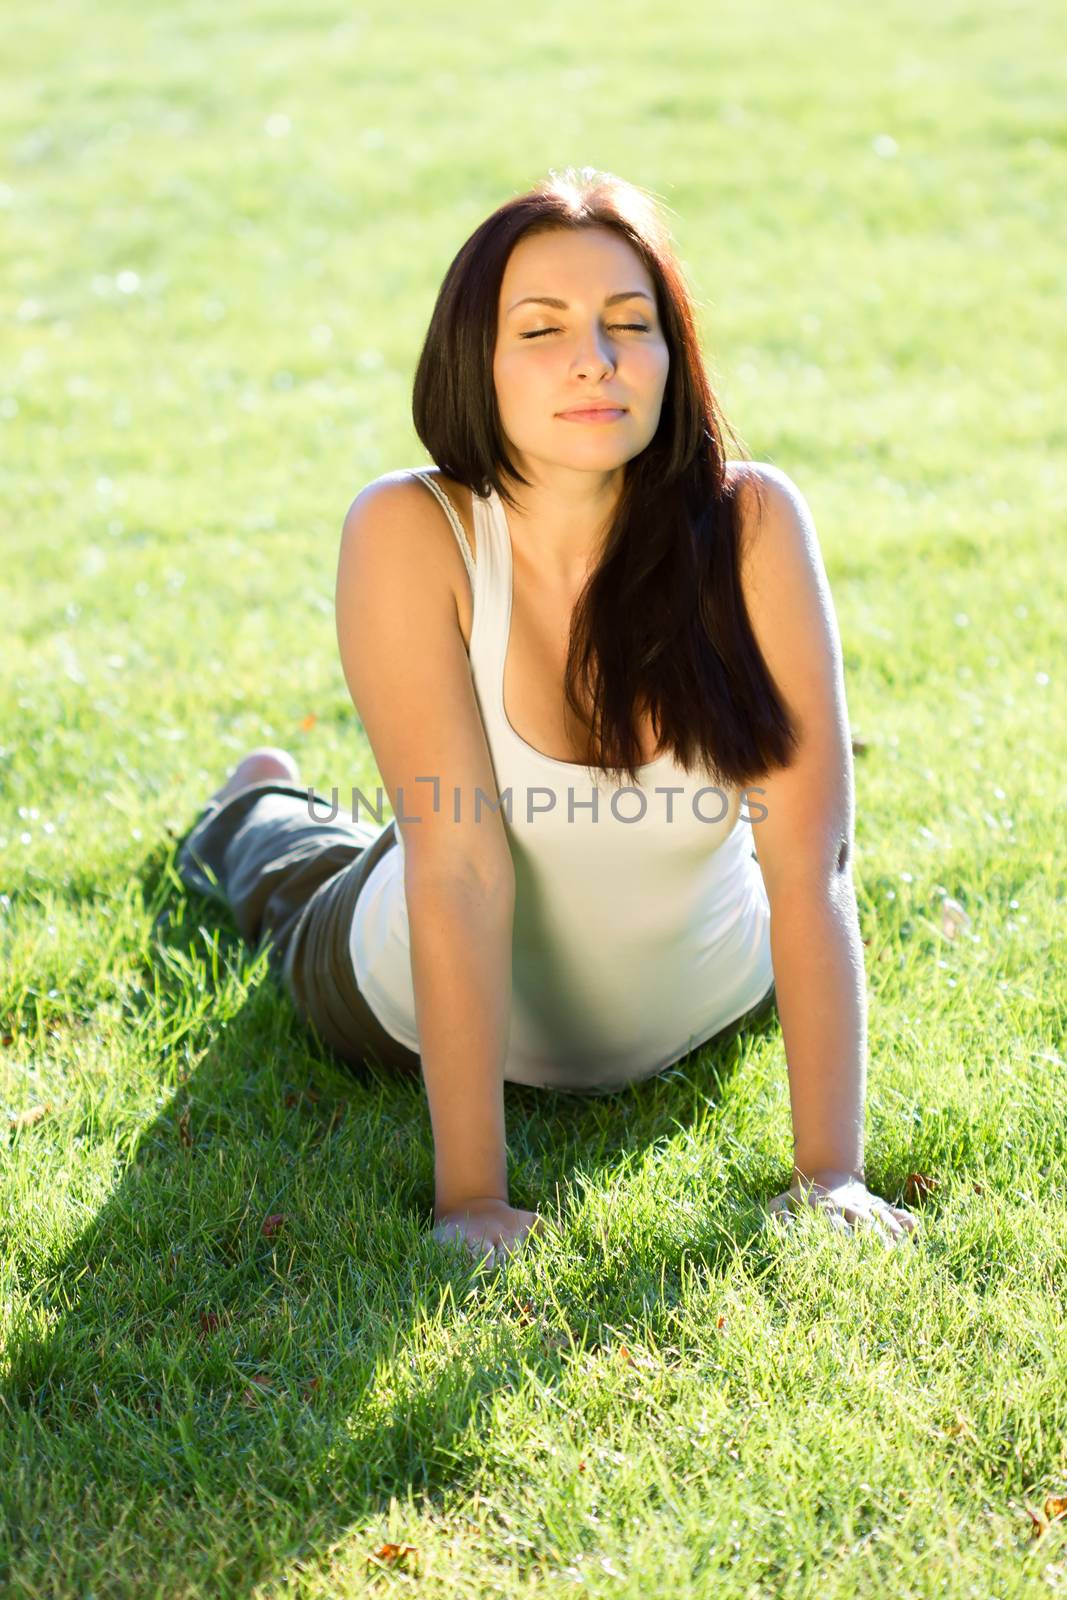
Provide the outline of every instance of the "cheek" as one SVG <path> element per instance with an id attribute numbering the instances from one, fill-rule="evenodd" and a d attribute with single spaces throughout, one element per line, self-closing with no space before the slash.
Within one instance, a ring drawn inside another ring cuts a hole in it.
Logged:
<path id="1" fill-rule="evenodd" d="M 518 356 L 504 356 L 497 361 L 494 367 L 494 377 L 501 407 L 518 414 L 536 403 L 541 390 L 549 381 L 545 363 L 535 359 L 531 360 L 527 351 Z"/>
<path id="2" fill-rule="evenodd" d="M 494 361 L 493 376 L 499 410 L 504 414 L 513 408 L 516 394 L 515 374 L 512 365 L 505 356 Z"/>
<path id="3" fill-rule="evenodd" d="M 655 360 L 650 369 L 650 386 L 657 395 L 661 406 L 666 392 L 670 364 L 668 351 L 664 351 L 662 355 Z"/>
<path id="4" fill-rule="evenodd" d="M 669 352 L 666 345 L 662 344 L 647 351 L 649 358 L 649 368 L 655 379 L 665 385 L 669 369 L 670 361 Z"/>

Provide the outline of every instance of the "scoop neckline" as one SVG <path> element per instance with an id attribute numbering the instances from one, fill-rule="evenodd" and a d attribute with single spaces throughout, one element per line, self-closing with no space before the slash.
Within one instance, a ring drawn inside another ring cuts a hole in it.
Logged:
<path id="1" fill-rule="evenodd" d="M 558 770 L 572 772 L 597 770 L 603 778 L 603 769 L 592 769 L 589 763 L 565 761 L 538 750 L 519 734 L 511 723 L 506 710 L 504 696 L 504 677 L 510 640 L 513 602 L 513 550 L 505 506 L 495 487 L 490 485 L 488 497 L 477 497 L 488 506 L 491 516 L 496 516 L 504 560 L 506 601 L 503 640 L 496 693 L 496 701 L 503 725 L 512 739 L 523 751 L 543 764 Z M 665 750 L 650 761 L 636 766 L 635 773 L 639 776 L 664 765 L 671 760 L 671 752 Z"/>

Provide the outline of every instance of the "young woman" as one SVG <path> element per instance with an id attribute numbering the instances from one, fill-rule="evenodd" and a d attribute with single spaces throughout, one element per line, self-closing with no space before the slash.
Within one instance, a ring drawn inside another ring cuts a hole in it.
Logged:
<path id="1" fill-rule="evenodd" d="M 287 751 L 254 750 L 206 806 L 178 856 L 188 885 L 223 897 L 253 947 L 265 942 L 297 1007 L 337 1056 L 422 1073 L 435 1137 L 435 1234 L 506 1252 L 544 1219 L 508 1204 L 503 1082 L 601 1094 L 661 1071 L 696 1047 L 778 1011 L 787 1059 L 794 1141 L 793 1183 L 769 1205 L 774 1215 L 815 1204 L 844 1232 L 861 1223 L 904 1239 L 917 1219 L 867 1191 L 863 1167 L 866 1013 L 863 955 L 852 879 L 853 771 L 839 637 L 819 546 L 805 498 L 781 470 L 724 456 L 724 422 L 708 384 L 683 273 L 651 197 L 622 179 L 586 168 L 552 176 L 488 216 L 457 253 L 439 293 L 414 381 L 414 426 L 436 468 L 388 473 L 359 492 L 344 520 L 336 592 L 340 661 L 396 817 L 376 830 L 305 788 Z"/>

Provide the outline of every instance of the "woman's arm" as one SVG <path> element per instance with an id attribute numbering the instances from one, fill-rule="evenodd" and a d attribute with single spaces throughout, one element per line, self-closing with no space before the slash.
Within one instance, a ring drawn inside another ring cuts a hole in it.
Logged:
<path id="1" fill-rule="evenodd" d="M 449 876 L 420 875 L 410 871 L 405 882 L 418 1036 L 435 1150 L 435 1220 L 475 1200 L 509 1201 L 503 1084 L 512 988 L 511 958 L 514 884 L 504 879 L 495 889 Z"/>
<path id="2" fill-rule="evenodd" d="M 345 518 L 338 564 L 336 610 L 339 649 L 346 681 L 397 816 L 402 838 L 417 1032 L 433 1132 L 435 1155 L 435 1223 L 480 1204 L 485 1216 L 466 1219 L 459 1231 L 496 1244 L 514 1235 L 523 1216 L 508 1206 L 503 1080 L 510 1001 L 514 870 L 456 608 L 454 583 L 468 581 L 453 535 L 439 507 L 424 486 L 404 478 L 377 480 L 358 495 Z M 474 805 L 478 790 L 487 804 Z"/>
<path id="3" fill-rule="evenodd" d="M 810 885 L 798 880 L 776 888 L 771 903 L 771 950 L 778 1010 L 786 1049 L 794 1145 L 794 1180 L 825 1184 L 864 1178 L 864 1110 L 866 1079 L 866 993 L 861 941 L 851 871 L 846 867 L 837 883 Z"/>
<path id="4" fill-rule="evenodd" d="M 794 1140 L 793 1194 L 806 1196 L 809 1184 L 826 1193 L 851 1186 L 847 1220 L 895 1210 L 867 1195 L 864 1182 L 864 1107 L 866 1084 L 866 983 L 852 872 L 854 815 L 852 754 L 838 627 L 813 520 L 805 499 L 785 473 L 767 464 L 756 464 L 763 495 L 743 486 L 742 586 L 752 630 L 778 690 L 798 730 L 799 744 L 791 765 L 765 776 L 755 791 L 766 814 L 753 820 L 753 838 L 770 905 L 772 965 L 787 1061 Z M 898 1210 L 886 1225 L 894 1235 L 915 1220 Z"/>

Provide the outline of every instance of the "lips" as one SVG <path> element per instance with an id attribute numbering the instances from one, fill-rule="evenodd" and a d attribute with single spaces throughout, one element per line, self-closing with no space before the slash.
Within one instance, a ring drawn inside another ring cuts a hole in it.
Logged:
<path id="1" fill-rule="evenodd" d="M 559 415 L 583 414 L 589 412 L 606 410 L 611 411 L 621 411 L 626 409 L 620 405 L 602 401 L 589 401 L 561 411 Z"/>
<path id="2" fill-rule="evenodd" d="M 618 406 L 592 405 L 572 408 L 557 414 L 562 418 L 587 418 L 601 416 L 616 418 L 625 414 L 626 408 Z"/>

